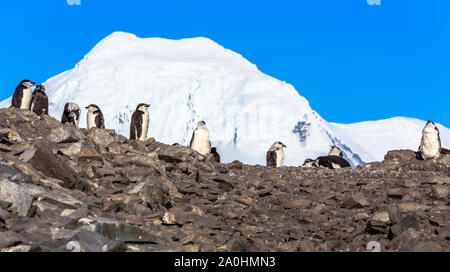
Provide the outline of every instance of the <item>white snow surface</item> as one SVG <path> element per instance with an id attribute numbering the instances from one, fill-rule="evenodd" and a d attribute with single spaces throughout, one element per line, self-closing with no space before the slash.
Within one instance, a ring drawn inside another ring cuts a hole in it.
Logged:
<path id="1" fill-rule="evenodd" d="M 401 117 L 378 121 L 345 125 L 327 122 L 311 108 L 307 100 L 296 91 L 293 86 L 262 73 L 255 66 L 240 55 L 206 38 L 196 38 L 177 40 L 154 38 L 139 38 L 130 33 L 115 32 L 100 42 L 72 69 L 55 76 L 44 83 L 50 103 L 49 114 L 60 119 L 66 102 L 75 102 L 83 109 L 80 127 L 86 127 L 86 111 L 84 107 L 90 104 L 97 104 L 104 114 L 106 126 L 128 137 L 131 116 L 139 103 L 151 103 L 149 136 L 167 144 L 179 143 L 187 146 L 198 121 L 203 120 L 210 131 L 212 146 L 216 146 L 224 163 L 239 160 L 248 164 L 265 164 L 266 152 L 275 141 L 280 141 L 287 145 L 285 165 L 296 166 L 301 165 L 305 159 L 326 155 L 332 145 L 339 145 L 354 166 L 365 162 L 381 160 L 387 151 L 393 149 L 418 149 L 424 121 Z M 439 125 L 443 145 L 450 146 L 450 130 Z M 0 107 L 7 107 L 11 104 L 9 99 L 0 103 Z"/>

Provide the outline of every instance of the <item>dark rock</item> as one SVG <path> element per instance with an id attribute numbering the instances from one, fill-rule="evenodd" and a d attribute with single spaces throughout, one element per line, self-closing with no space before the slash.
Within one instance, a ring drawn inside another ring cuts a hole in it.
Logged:
<path id="1" fill-rule="evenodd" d="M 0 209 L 0 223 L 4 223 L 3 224 L 10 218 L 11 218 L 11 217 L 10 213 L 2 209 Z"/>
<path id="2" fill-rule="evenodd" d="M 421 241 L 414 246 L 411 251 L 414 252 L 439 252 L 443 251 L 442 248 L 439 243 L 432 241 Z"/>
<path id="3" fill-rule="evenodd" d="M 9 202 L 4 200 L 0 200 L 0 208 L 5 210 L 9 208 L 12 204 L 12 202 Z"/>
<path id="4" fill-rule="evenodd" d="M 18 184 L 8 180 L 4 178 L 0 178 L 0 198 L 4 201 L 12 203 L 10 208 L 14 211 L 19 215 L 24 217 L 27 216 L 29 210 L 33 201 L 33 198 L 29 190 Z"/>
<path id="5" fill-rule="evenodd" d="M 60 126 L 54 131 L 49 135 L 48 134 L 47 138 L 50 142 L 59 144 L 60 143 L 69 143 L 78 142 L 85 139 L 85 137 L 77 128 L 68 126 Z"/>
<path id="6" fill-rule="evenodd" d="M 409 229 L 411 228 L 417 230 L 419 229 L 419 221 L 416 216 L 412 214 L 409 214 L 404 217 L 397 223 L 390 228 L 389 235 L 389 239 L 391 239 L 400 236 L 404 232 Z"/>
<path id="7" fill-rule="evenodd" d="M 353 195 L 347 195 L 344 199 L 343 204 L 342 202 L 342 207 L 346 209 L 353 209 L 362 208 L 370 206 L 370 204 L 365 197 L 361 194 L 355 194 Z"/>
<path id="8" fill-rule="evenodd" d="M 165 213 L 162 219 L 162 222 L 167 225 L 181 225 L 185 224 L 187 219 L 185 214 L 181 209 L 177 208 L 171 208 Z"/>
<path id="9" fill-rule="evenodd" d="M 0 232 L 0 248 L 5 248 L 14 246 L 19 244 L 24 241 L 23 237 L 22 237 L 18 234 L 15 232 L 11 231 L 8 231 L 4 232 Z"/>
<path id="10" fill-rule="evenodd" d="M 416 152 L 415 152 L 411 150 L 395 150 L 393 151 L 388 151 L 384 158 L 386 160 L 406 161 L 408 161 L 415 160 L 416 158 Z"/>
<path id="11" fill-rule="evenodd" d="M 388 212 L 376 212 L 372 217 L 368 224 L 367 229 L 370 233 L 383 233 L 387 234 L 389 231 L 389 227 L 391 223 Z"/>
<path id="12" fill-rule="evenodd" d="M 11 247 L 10 247 L 4 250 L 4 252 L 39 252 L 38 247 L 34 246 L 26 245 L 19 245 Z M 1 249 L 0 251 L 1 253 Z"/>
<path id="13" fill-rule="evenodd" d="M 239 170 L 243 168 L 243 166 L 242 162 L 241 162 L 237 160 L 233 161 L 232 163 L 228 164 L 228 168 L 231 169 L 239 169 Z"/>
<path id="14" fill-rule="evenodd" d="M 0 142 L 0 152 L 4 152 L 8 153 L 6 152 L 10 152 L 12 151 L 12 147 L 11 149 L 8 145 L 1 144 Z"/>
<path id="15" fill-rule="evenodd" d="M 36 143 L 37 150 L 33 157 L 30 161 L 30 163 L 35 169 L 40 171 L 46 175 L 50 177 L 64 181 L 64 187 L 69 188 L 74 188 L 82 190 L 88 188 L 88 184 L 74 171 L 73 171 L 61 157 L 58 157 L 51 152 L 52 149 L 50 145 L 45 142 L 41 140 Z"/>
<path id="16" fill-rule="evenodd" d="M 58 153 L 59 153 L 68 157 L 73 160 L 78 160 L 79 155 L 81 150 L 82 144 L 81 142 L 77 142 L 75 143 L 68 143 L 60 145 L 58 145 Z"/>
<path id="17" fill-rule="evenodd" d="M 437 198 L 441 199 L 445 199 L 447 198 L 449 194 L 450 188 L 449 186 L 441 185 L 443 186 L 438 185 L 434 185 L 433 187 L 432 185 L 432 189 L 433 195 Z"/>
<path id="18" fill-rule="evenodd" d="M 29 162 L 34 156 L 37 150 L 35 146 L 31 146 L 25 150 L 24 151 L 19 157 L 19 159 L 25 162 Z"/>
<path id="19" fill-rule="evenodd" d="M 107 130 L 95 128 L 92 128 L 88 133 L 87 138 L 91 140 L 98 146 L 104 149 L 105 148 L 113 142 L 115 141 L 115 139 Z"/>
<path id="20" fill-rule="evenodd" d="M 86 230 L 81 230 L 74 235 L 70 240 L 77 242 L 80 246 L 80 252 L 103 252 L 120 251 L 124 251 L 124 245 L 122 241 L 118 241 L 116 242 L 109 240 L 105 237 L 99 233 Z"/>
<path id="21" fill-rule="evenodd" d="M 393 198 L 402 199 L 404 195 L 404 191 L 400 188 L 392 188 L 394 189 L 390 189 L 387 194 L 388 196 Z"/>
<path id="22" fill-rule="evenodd" d="M 159 173 L 164 176 L 166 176 L 166 172 L 164 166 L 161 164 L 157 154 L 153 152 L 154 153 L 149 153 L 145 155 L 138 154 L 132 155 L 118 155 L 114 157 L 111 161 L 113 162 L 115 166 L 121 167 L 125 167 L 133 165 L 141 166 L 146 167 L 150 167 Z"/>
<path id="23" fill-rule="evenodd" d="M 24 174 L 6 165 L 4 165 L 0 163 L 0 178 L 3 177 L 8 179 L 11 181 L 25 181 Z"/>
<path id="24" fill-rule="evenodd" d="M 88 208 L 86 207 L 82 207 L 75 210 L 73 209 L 64 209 L 61 213 L 60 215 L 63 216 L 67 216 L 76 219 L 80 219 L 88 216 Z"/>
<path id="25" fill-rule="evenodd" d="M 80 228 L 81 229 L 87 230 L 98 233 L 102 235 L 111 240 L 117 240 L 122 241 L 128 243 L 155 243 L 157 244 L 163 242 L 163 239 L 140 228 L 123 223 L 113 220 L 105 218 L 99 218 L 87 217 L 79 220 Z"/>
<path id="26" fill-rule="evenodd" d="M 89 139 L 88 139 L 82 144 L 78 158 L 80 160 L 87 160 L 85 159 L 93 160 L 97 160 L 101 161 L 102 159 L 102 157 L 98 151 L 93 141 Z"/>

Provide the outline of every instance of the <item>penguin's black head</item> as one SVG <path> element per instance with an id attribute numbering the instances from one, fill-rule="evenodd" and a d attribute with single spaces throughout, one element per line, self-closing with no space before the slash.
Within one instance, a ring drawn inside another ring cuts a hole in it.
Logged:
<path id="1" fill-rule="evenodd" d="M 206 127 L 206 122 L 204 121 L 199 121 L 197 125 L 200 126 L 204 127 L 205 125 Z"/>
<path id="2" fill-rule="evenodd" d="M 276 144 L 283 147 L 283 148 L 288 147 L 286 145 L 279 141 L 277 142 L 276 143 Z"/>
<path id="3" fill-rule="evenodd" d="M 217 151 L 216 147 L 212 147 L 211 150 L 212 153 L 217 153 Z"/>
<path id="4" fill-rule="evenodd" d="M 90 104 L 89 106 L 85 107 L 86 109 L 91 110 L 89 109 L 96 110 L 100 110 L 98 106 L 94 104 Z"/>
<path id="5" fill-rule="evenodd" d="M 38 85 L 37 85 L 35 89 L 36 91 L 40 91 L 45 92 L 46 89 L 45 88 L 42 84 Z"/>
<path id="6" fill-rule="evenodd" d="M 435 123 L 430 120 L 428 120 L 426 124 L 427 125 L 435 125 Z"/>
<path id="7" fill-rule="evenodd" d="M 276 142 L 275 141 L 269 150 L 274 151 L 278 150 L 282 150 L 283 148 L 288 147 L 282 143 L 283 142 L 277 141 Z"/>
<path id="8" fill-rule="evenodd" d="M 35 84 L 37 83 L 31 81 L 27 79 L 24 80 L 20 82 L 22 83 L 18 84 L 21 85 L 27 88 L 28 88 L 34 85 Z"/>
<path id="9" fill-rule="evenodd" d="M 136 110 L 141 110 L 148 109 L 150 106 L 150 104 L 142 103 L 140 103 L 136 108 Z"/>
<path id="10" fill-rule="evenodd" d="M 80 111 L 80 109 L 78 105 L 74 103 L 70 102 L 66 103 L 64 108 L 66 112 L 71 112 Z"/>

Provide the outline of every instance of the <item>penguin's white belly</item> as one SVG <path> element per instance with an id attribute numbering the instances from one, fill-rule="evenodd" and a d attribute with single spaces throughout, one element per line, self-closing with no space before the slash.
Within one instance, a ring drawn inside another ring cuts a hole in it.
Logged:
<path id="1" fill-rule="evenodd" d="M 425 133 L 423 136 L 421 152 L 424 159 L 432 159 L 437 158 L 440 154 L 440 149 L 439 140 L 437 134 Z"/>
<path id="2" fill-rule="evenodd" d="M 284 159 L 284 153 L 282 149 L 276 151 L 277 158 L 276 159 L 276 167 L 279 167 L 283 165 Z"/>
<path id="3" fill-rule="evenodd" d="M 24 89 L 23 92 L 23 94 L 21 102 L 20 109 L 29 109 L 32 96 L 32 92 L 31 89 Z"/>
<path id="4" fill-rule="evenodd" d="M 144 113 L 142 117 L 142 133 L 139 138 L 140 141 L 146 141 L 147 139 L 148 130 L 149 126 L 149 115 L 148 113 Z"/>
<path id="5" fill-rule="evenodd" d="M 335 169 L 340 169 L 341 167 L 339 164 L 331 163 L 332 164 L 332 168 Z"/>
<path id="6" fill-rule="evenodd" d="M 87 121 L 87 128 L 90 129 L 97 126 L 96 125 L 95 119 L 96 115 L 92 114 L 88 114 Z"/>
<path id="7" fill-rule="evenodd" d="M 194 140 L 193 140 L 191 148 L 196 151 L 203 155 L 206 155 L 210 153 L 211 149 L 209 137 L 209 132 L 202 129 L 197 129 L 194 133 Z"/>

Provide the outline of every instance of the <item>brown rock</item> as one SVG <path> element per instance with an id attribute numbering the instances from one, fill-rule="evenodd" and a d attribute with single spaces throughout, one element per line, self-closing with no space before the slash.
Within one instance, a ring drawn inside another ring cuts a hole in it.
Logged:
<path id="1" fill-rule="evenodd" d="M 97 150 L 93 141 L 88 139 L 82 144 L 80 152 L 78 158 L 80 160 L 87 160 L 85 159 L 93 160 L 97 160 L 101 161 L 102 160 L 102 156 L 100 154 Z"/>
<path id="2" fill-rule="evenodd" d="M 51 152 L 52 148 L 45 141 L 39 140 L 35 145 L 37 149 L 33 157 L 30 161 L 30 163 L 35 169 L 40 171 L 46 175 L 50 177 L 64 181 L 64 187 L 69 188 L 76 188 L 82 190 L 91 188 L 68 164 L 67 164 L 65 160 L 60 157 L 58 157 Z"/>
<path id="3" fill-rule="evenodd" d="M 182 210 L 175 208 L 171 208 L 166 212 L 162 218 L 162 220 L 163 224 L 170 225 L 182 225 L 186 223 L 186 218 L 185 214 Z"/>
<path id="4" fill-rule="evenodd" d="M 436 198 L 443 199 L 447 198 L 449 194 L 450 188 L 449 190 L 449 186 L 443 185 L 434 185 L 433 187 L 432 185 L 432 190 L 433 194 Z"/>
<path id="5" fill-rule="evenodd" d="M 357 193 L 359 194 L 349 195 L 347 195 L 344 199 L 343 204 L 342 202 L 342 207 L 348 209 L 352 209 L 363 208 L 369 206 L 370 206 L 370 204 L 366 198 L 361 194 Z"/>

